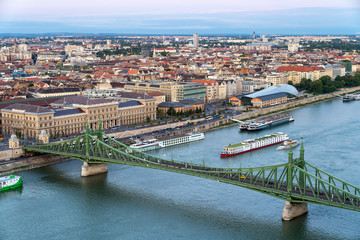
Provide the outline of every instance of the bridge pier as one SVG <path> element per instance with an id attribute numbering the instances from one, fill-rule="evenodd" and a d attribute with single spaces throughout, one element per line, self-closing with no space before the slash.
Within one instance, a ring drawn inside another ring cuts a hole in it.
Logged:
<path id="1" fill-rule="evenodd" d="M 282 220 L 286 220 L 287 221 L 307 213 L 308 212 L 308 208 L 307 203 L 295 203 L 287 201 L 285 201 L 283 208 Z"/>
<path id="2" fill-rule="evenodd" d="M 107 173 L 107 165 L 102 163 L 100 164 L 96 164 L 92 163 L 92 164 L 85 162 L 84 162 L 82 166 L 81 175 L 83 177 L 91 176 L 94 175 L 103 173 Z"/>

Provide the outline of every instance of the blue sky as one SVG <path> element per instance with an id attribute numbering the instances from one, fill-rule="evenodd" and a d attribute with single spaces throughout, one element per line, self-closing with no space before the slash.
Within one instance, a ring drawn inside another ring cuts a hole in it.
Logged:
<path id="1" fill-rule="evenodd" d="M 90 1 L 82 0 L 64 0 L 60 1 L 42 0 L 0 0 L 0 33 L 39 33 L 62 32 L 91 33 L 122 33 L 145 34 L 191 34 L 195 32 L 202 34 L 250 34 L 254 28 L 257 33 L 266 34 L 360 34 L 360 0 L 304 0 L 300 1 L 282 0 L 221 0 L 190 0 L 174 1 L 154 0 L 150 1 L 140 0 L 135 1 L 113 0 Z"/>

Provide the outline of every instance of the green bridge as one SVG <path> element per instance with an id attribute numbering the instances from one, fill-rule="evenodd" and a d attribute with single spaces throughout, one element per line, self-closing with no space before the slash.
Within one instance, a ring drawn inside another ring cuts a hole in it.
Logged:
<path id="1" fill-rule="evenodd" d="M 126 145 L 110 137 L 102 132 L 100 122 L 98 130 L 92 131 L 86 123 L 85 134 L 66 141 L 33 145 L 26 145 L 22 148 L 27 152 L 35 152 L 48 153 L 66 156 L 83 161 L 82 176 L 87 176 L 103 172 L 107 172 L 107 168 L 105 164 L 111 163 L 151 168 L 196 176 L 211 179 L 257 191 L 286 201 L 283 210 L 283 220 L 289 220 L 308 212 L 307 203 L 319 204 L 351 210 L 360 211 L 360 188 L 346 182 L 323 171 L 308 163 L 304 159 L 304 152 L 303 143 L 301 143 L 300 156 L 294 160 L 292 150 L 290 148 L 288 162 L 278 165 L 249 168 L 218 168 L 194 164 L 187 162 L 180 162 L 159 158 L 130 148 Z"/>

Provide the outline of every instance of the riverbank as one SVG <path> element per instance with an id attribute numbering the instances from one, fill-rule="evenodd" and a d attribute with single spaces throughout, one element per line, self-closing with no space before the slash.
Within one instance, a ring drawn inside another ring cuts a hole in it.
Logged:
<path id="1" fill-rule="evenodd" d="M 57 155 L 47 154 L 43 154 L 43 155 L 28 157 L 24 157 L 11 160 L 7 161 L 0 161 L 0 176 L 15 173 L 21 171 L 33 169 L 55 164 L 57 163 L 64 162 L 70 160 L 70 158 L 68 157 Z"/>
<path id="2" fill-rule="evenodd" d="M 256 110 L 251 112 L 247 112 L 239 115 L 234 116 L 233 119 L 244 121 L 276 113 L 284 112 L 304 107 L 310 105 L 319 103 L 337 98 L 346 94 L 354 93 L 360 91 L 360 87 L 356 87 L 352 88 L 346 89 L 333 93 L 318 95 L 310 97 L 289 102 L 285 104 L 275 106 L 263 109 Z M 211 128 L 207 131 L 215 130 L 226 127 L 232 126 L 238 123 L 231 120 L 227 118 L 227 122 Z"/>

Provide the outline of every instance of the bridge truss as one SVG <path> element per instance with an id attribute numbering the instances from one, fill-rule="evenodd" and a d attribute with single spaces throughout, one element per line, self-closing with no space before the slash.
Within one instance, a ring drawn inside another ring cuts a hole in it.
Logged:
<path id="1" fill-rule="evenodd" d="M 357 211 L 360 211 L 360 188 L 357 187 L 327 173 L 305 161 L 303 143 L 301 143 L 300 157 L 294 160 L 292 151 L 290 148 L 288 162 L 282 164 L 269 166 L 249 168 L 218 168 L 195 164 L 187 162 L 181 162 L 159 158 L 133 149 L 126 145 L 114 139 L 102 132 L 100 122 L 98 130 L 94 131 L 90 130 L 87 123 L 86 134 L 64 141 L 45 144 L 29 145 L 25 145 L 22 149 L 32 152 L 37 152 L 54 154 L 66 156 L 86 162 L 90 164 L 103 163 L 119 164 L 151 168 L 179 173 L 206 178 L 254 190 L 286 201 L 298 203 L 310 203 L 336 207 Z"/>

